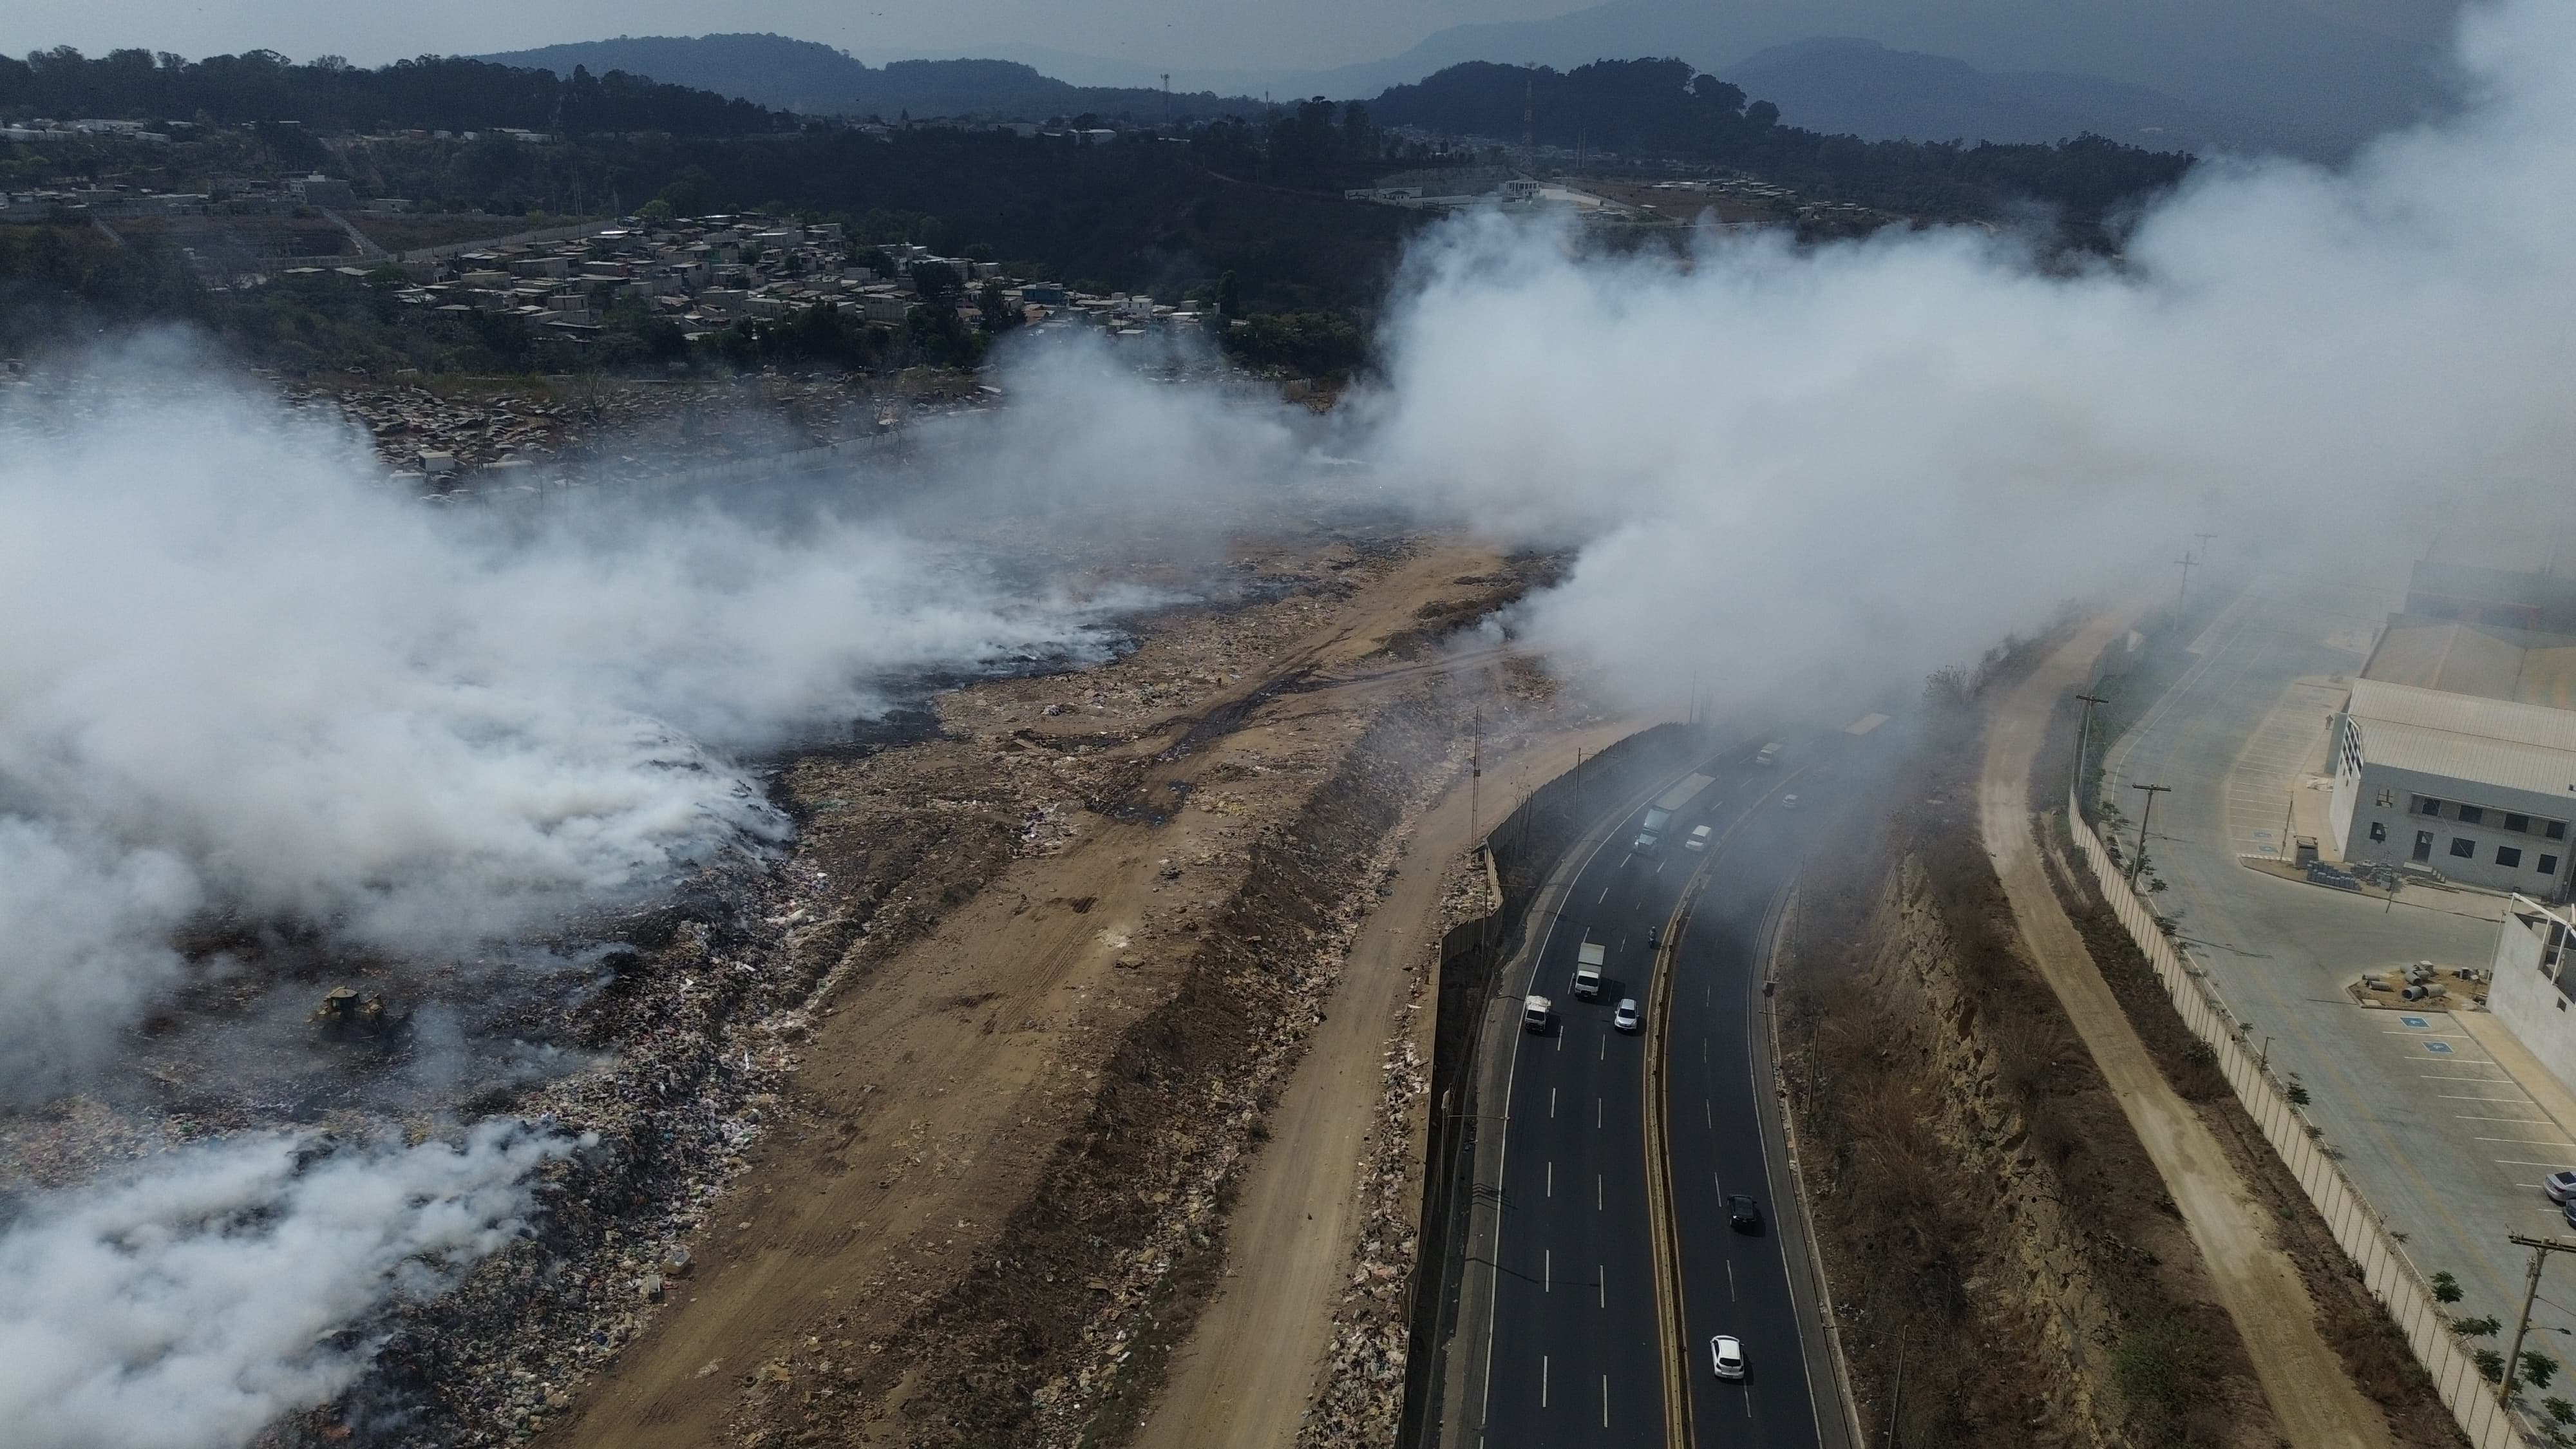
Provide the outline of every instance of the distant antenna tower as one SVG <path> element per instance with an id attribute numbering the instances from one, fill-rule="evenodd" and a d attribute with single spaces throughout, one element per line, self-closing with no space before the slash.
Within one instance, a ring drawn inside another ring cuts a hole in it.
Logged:
<path id="1" fill-rule="evenodd" d="M 1170 73 L 1161 73 L 1160 77 L 1162 84 L 1164 104 L 1163 109 L 1163 122 L 1167 129 L 1171 118 L 1170 95 Z"/>
<path id="2" fill-rule="evenodd" d="M 1534 69 L 1525 78 L 1524 139 L 1525 150 L 1535 151 L 1534 99 Z"/>

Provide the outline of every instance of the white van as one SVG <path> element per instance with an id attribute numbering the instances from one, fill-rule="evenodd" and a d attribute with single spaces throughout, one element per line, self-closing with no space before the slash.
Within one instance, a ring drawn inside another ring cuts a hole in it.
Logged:
<path id="1" fill-rule="evenodd" d="M 1549 1027 L 1552 1005 L 1550 1000 L 1543 995 L 1531 994 L 1525 998 L 1523 1021 L 1527 1030 L 1543 1032 Z"/>

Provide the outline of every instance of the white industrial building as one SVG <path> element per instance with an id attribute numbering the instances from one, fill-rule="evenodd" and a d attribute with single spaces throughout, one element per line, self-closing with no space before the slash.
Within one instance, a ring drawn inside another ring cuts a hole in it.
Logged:
<path id="1" fill-rule="evenodd" d="M 2355 680 L 2349 701 L 2334 723 L 2330 823 L 2347 861 L 2381 861 L 2427 867 L 2463 884 L 2563 901 L 2570 873 L 2569 820 L 2576 817 L 2576 712 L 2365 678 Z"/>
<path id="2" fill-rule="evenodd" d="M 2571 933 L 2576 923 L 2564 908 L 2555 909 L 2525 898 L 2516 898 L 2502 921 L 2488 989 L 2487 1007 L 2562 1084 L 2576 1091 L 2576 1012 L 2569 1008 L 2569 991 L 2576 983 L 2563 979 Z"/>

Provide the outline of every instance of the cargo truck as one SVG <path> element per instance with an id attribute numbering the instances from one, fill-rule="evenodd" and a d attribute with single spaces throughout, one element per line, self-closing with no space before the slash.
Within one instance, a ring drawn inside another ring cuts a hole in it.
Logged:
<path id="1" fill-rule="evenodd" d="M 1712 775 L 1694 773 L 1657 798 L 1646 813 L 1631 848 L 1634 853 L 1651 855 L 1657 851 L 1662 835 L 1676 814 L 1689 806 L 1714 782 Z"/>
<path id="2" fill-rule="evenodd" d="M 1574 995 L 1585 1000 L 1597 1000 L 1602 989 L 1602 970 L 1605 959 L 1605 945 L 1601 943 L 1587 939 L 1581 943 L 1572 988 Z"/>

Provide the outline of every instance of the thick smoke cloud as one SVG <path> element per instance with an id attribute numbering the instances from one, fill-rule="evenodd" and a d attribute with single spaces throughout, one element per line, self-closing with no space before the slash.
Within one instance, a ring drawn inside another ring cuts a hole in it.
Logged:
<path id="1" fill-rule="evenodd" d="M 1023 655 L 1096 656 L 1102 618 L 1132 595 L 1063 599 L 1042 581 L 1005 587 L 976 557 L 875 524 L 807 511 L 791 526 L 758 525 L 709 508 L 561 511 L 538 522 L 439 513 L 395 491 L 341 429 L 183 378 L 167 358 L 110 362 L 74 417 L 28 409 L 0 454 L 0 612 L 19 622 L 0 642 L 0 1084 L 16 1095 L 62 1086 L 178 972 L 169 930 L 204 903 L 326 925 L 345 940 L 406 950 L 451 948 L 649 887 L 735 841 L 777 839 L 784 826 L 721 749 L 765 743 L 795 725 L 877 712 L 888 678 Z"/>
<path id="2" fill-rule="evenodd" d="M 2576 335 L 2576 274 L 2565 243 L 2576 213 L 2576 11 L 2533 3 L 2474 16 L 2463 53 L 2481 88 L 2462 119 L 2384 142 L 2341 175 L 2287 164 L 2212 167 L 2137 223 L 2120 264 L 2053 273 L 2015 241 L 1959 228 L 1798 252 L 1776 238 L 1710 240 L 1682 273 L 1665 260 L 1610 265 L 1493 219 L 1453 228 L 1420 254 L 1396 319 L 1389 383 L 1370 405 L 1384 458 L 1443 508 L 1516 538 L 1584 545 L 1572 579 L 1528 610 L 1530 637 L 1637 704 L 1678 699 L 1691 674 L 1732 702 L 1833 703 L 1975 654 L 2007 630 L 2038 624 L 2058 601 L 2170 563 L 2196 528 L 2220 531 L 2228 547 L 2339 546 L 2422 511 L 2417 500 L 2493 480 L 2561 476 L 2569 438 L 2567 336 Z"/>
<path id="3" fill-rule="evenodd" d="M 456 1270 L 508 1243 L 528 1208 L 527 1174 L 575 1145 L 507 1122 L 482 1124 L 461 1143 L 321 1152 L 310 1139 L 280 1134 L 209 1144 L 156 1158 L 146 1171 L 27 1204 L 0 1242 L 0 1438 L 58 1449 L 213 1449 L 245 1443 L 277 1416 L 330 1398 L 363 1370 L 363 1347 L 336 1347 L 336 1333 L 389 1298 L 437 1292 Z"/>
<path id="4" fill-rule="evenodd" d="M 2389 530 L 2443 495 L 2489 510 L 2562 485 L 2576 421 L 2566 402 L 2576 321 L 2576 10 L 2536 2 L 2474 15 L 2463 52 L 2479 90 L 2461 120 L 2387 141 L 2338 174 L 2285 165 L 2211 167 L 2136 223 L 2122 261 L 2068 274 L 2009 239 L 1956 229 L 1799 252 L 1776 238 L 1710 240 L 1688 268 L 1572 257 L 1567 238 L 1480 219 L 1432 235 L 1392 300 L 1388 378 L 1345 423 L 1395 496 L 1503 537 L 1579 550 L 1570 580 L 1525 606 L 1525 635 L 1617 697 L 1662 705 L 1696 678 L 1727 704 L 1817 708 L 1907 681 L 2170 559 L 2192 529 L 2218 529 L 2232 549 L 2323 550 Z M 504 530 L 387 494 L 355 439 L 180 378 L 168 361 L 117 366 L 82 418 L 19 417 L 0 463 L 0 810 L 0 1096 L 63 1086 L 184 973 L 171 930 L 214 904 L 306 918 L 355 941 L 431 950 L 649 888 L 692 861 L 782 829 L 726 751 L 809 719 L 869 711 L 888 676 L 1021 653 L 1094 651 L 1107 599 L 1074 600 L 887 525 L 810 514 L 788 529 L 712 512 L 583 515 Z M 253 1138 L 158 1159 L 144 1175 L 30 1205 L 0 1236 L 0 1420 L 35 1443 L 218 1446 L 347 1384 L 351 1363 L 313 1345 L 395 1292 L 435 1290 L 405 1263 L 465 1260 L 500 1240 L 534 1162 L 562 1145 L 487 1126 L 463 1147 L 345 1153 L 299 1168 L 292 1139 Z M 1285 422 L 1104 373 L 1097 353 L 1029 358 L 1013 408 L 949 460 L 955 506 L 1040 529 L 1194 546 L 1222 524 L 1207 475 L 1280 476 L 1297 440 Z"/>

